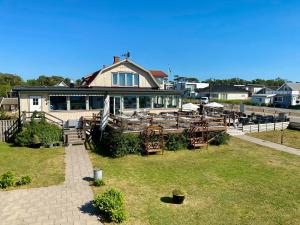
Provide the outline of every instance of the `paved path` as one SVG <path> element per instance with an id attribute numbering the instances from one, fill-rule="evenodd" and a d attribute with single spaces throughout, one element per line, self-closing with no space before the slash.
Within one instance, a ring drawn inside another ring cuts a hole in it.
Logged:
<path id="1" fill-rule="evenodd" d="M 264 146 L 275 149 L 276 150 L 286 152 L 300 156 L 300 150 L 298 149 L 293 148 L 289 147 L 279 144 L 268 141 L 267 141 L 253 137 L 246 135 L 241 135 L 237 136 L 234 136 L 243 140 L 244 140 L 255 143 L 256 144 Z"/>
<path id="2" fill-rule="evenodd" d="M 67 147 L 66 150 L 66 178 L 63 185 L 40 188 L 15 190 L 11 191 L 0 191 L 0 225 L 70 225 L 77 225 L 101 224 L 99 221 L 91 204 L 91 200 L 93 199 L 93 194 L 91 189 L 89 186 L 88 181 L 92 176 L 92 166 L 86 151 L 82 145 Z"/>

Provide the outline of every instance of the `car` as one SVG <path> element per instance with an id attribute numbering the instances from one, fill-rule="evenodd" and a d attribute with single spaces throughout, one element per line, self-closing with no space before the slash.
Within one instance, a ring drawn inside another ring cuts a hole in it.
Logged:
<path id="1" fill-rule="evenodd" d="M 209 103 L 209 98 L 207 97 L 201 97 L 200 100 L 201 105 L 202 104 L 206 104 Z"/>

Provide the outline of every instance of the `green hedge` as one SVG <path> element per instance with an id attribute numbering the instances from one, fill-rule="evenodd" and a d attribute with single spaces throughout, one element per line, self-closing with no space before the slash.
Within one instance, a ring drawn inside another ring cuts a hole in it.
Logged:
<path id="1" fill-rule="evenodd" d="M 62 131 L 57 125 L 48 123 L 42 114 L 34 114 L 32 117 L 31 121 L 29 123 L 25 123 L 19 133 L 17 133 L 15 140 L 15 144 L 22 146 L 29 146 L 35 144 L 41 144 L 46 145 L 59 142 L 62 141 Z M 36 121 L 34 118 L 38 116 L 40 119 L 40 121 Z"/>
<path id="2" fill-rule="evenodd" d="M 139 154 L 143 153 L 143 141 L 142 137 L 138 134 L 134 134 L 124 133 L 120 130 L 114 129 L 110 127 L 107 127 L 100 142 L 101 133 L 98 129 L 92 130 L 92 139 L 96 146 L 96 150 L 101 154 L 107 156 L 115 158 L 122 157 L 129 154 Z M 187 130 L 182 133 L 173 134 L 169 133 L 164 135 L 164 149 L 170 151 L 175 151 L 181 149 L 187 149 L 189 146 L 189 140 Z M 229 136 L 228 134 L 211 133 L 209 139 L 219 134 L 210 144 L 219 145 L 227 143 Z"/>

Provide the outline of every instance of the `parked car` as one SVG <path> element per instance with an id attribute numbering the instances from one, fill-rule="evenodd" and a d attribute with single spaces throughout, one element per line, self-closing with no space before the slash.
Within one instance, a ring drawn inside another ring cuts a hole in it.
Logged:
<path id="1" fill-rule="evenodd" d="M 209 103 L 209 98 L 207 97 L 201 97 L 200 102 L 201 104 L 205 104 Z"/>

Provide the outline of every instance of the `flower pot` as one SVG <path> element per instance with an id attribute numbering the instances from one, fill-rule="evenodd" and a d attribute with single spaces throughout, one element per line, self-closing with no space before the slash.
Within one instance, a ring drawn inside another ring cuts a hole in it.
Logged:
<path id="1" fill-rule="evenodd" d="M 182 204 L 185 198 L 185 196 L 183 195 L 174 195 L 173 193 L 173 203 L 178 204 Z"/>
<path id="2" fill-rule="evenodd" d="M 94 180 L 102 180 L 103 175 L 103 171 L 100 169 L 94 169 Z"/>

